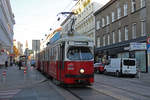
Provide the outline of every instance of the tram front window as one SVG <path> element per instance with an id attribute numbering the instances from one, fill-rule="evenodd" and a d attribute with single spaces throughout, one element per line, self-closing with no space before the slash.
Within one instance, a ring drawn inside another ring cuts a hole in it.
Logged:
<path id="1" fill-rule="evenodd" d="M 89 60 L 93 59 L 93 56 L 89 48 L 87 47 L 73 47 L 69 48 L 67 55 L 67 58 L 71 60 Z"/>

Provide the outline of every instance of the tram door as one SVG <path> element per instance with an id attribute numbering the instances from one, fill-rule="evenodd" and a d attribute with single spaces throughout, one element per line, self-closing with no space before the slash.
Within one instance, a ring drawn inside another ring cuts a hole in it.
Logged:
<path id="1" fill-rule="evenodd" d="M 64 45 L 60 45 L 58 51 L 59 51 L 58 56 L 59 59 L 58 64 L 58 72 L 59 76 L 58 74 L 58 80 L 63 81 L 62 76 L 64 69 L 64 49 L 65 45 L 63 44 Z"/>

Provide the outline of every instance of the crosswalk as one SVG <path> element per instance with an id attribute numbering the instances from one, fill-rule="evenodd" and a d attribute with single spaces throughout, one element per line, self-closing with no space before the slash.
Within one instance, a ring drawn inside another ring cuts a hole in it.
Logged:
<path id="1" fill-rule="evenodd" d="M 16 90 L 12 90 L 0 91 L 0 100 L 8 100 L 12 98 L 14 97 L 12 96 L 14 96 L 22 90 L 20 89 L 14 89 Z"/>

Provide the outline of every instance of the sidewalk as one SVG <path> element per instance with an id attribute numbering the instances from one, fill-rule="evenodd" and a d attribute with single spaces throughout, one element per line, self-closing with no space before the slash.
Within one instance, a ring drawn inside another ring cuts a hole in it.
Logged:
<path id="1" fill-rule="evenodd" d="M 142 81 L 150 84 L 150 72 L 148 73 L 140 73 L 139 81 L 140 79 Z"/>
<path id="2" fill-rule="evenodd" d="M 39 83 L 45 80 L 46 80 L 46 78 L 40 74 L 37 70 L 30 66 L 27 66 L 27 70 L 25 72 L 24 69 L 20 70 L 19 69 L 17 66 L 10 66 L 6 69 L 4 68 L 0 68 L 0 91 L 8 90 L 17 89 L 23 88 Z"/>

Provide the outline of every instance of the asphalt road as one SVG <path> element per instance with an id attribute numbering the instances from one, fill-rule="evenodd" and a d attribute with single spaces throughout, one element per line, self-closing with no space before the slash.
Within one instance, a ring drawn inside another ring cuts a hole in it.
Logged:
<path id="1" fill-rule="evenodd" d="M 54 84 L 35 69 L 29 66 L 28 67 L 27 73 L 25 74 L 23 69 L 18 71 L 18 67 L 13 66 L 15 67 L 10 67 L 6 70 L 7 69 L 0 69 L 0 100 L 150 100 L 150 84 L 146 82 L 144 82 L 136 78 L 128 78 L 126 77 L 120 78 L 112 76 L 109 76 L 101 74 L 95 74 L 95 81 L 93 85 L 94 86 L 90 86 L 81 88 L 65 88 L 58 86 Z M 3 72 L 6 71 L 6 75 L 4 77 Z"/>

